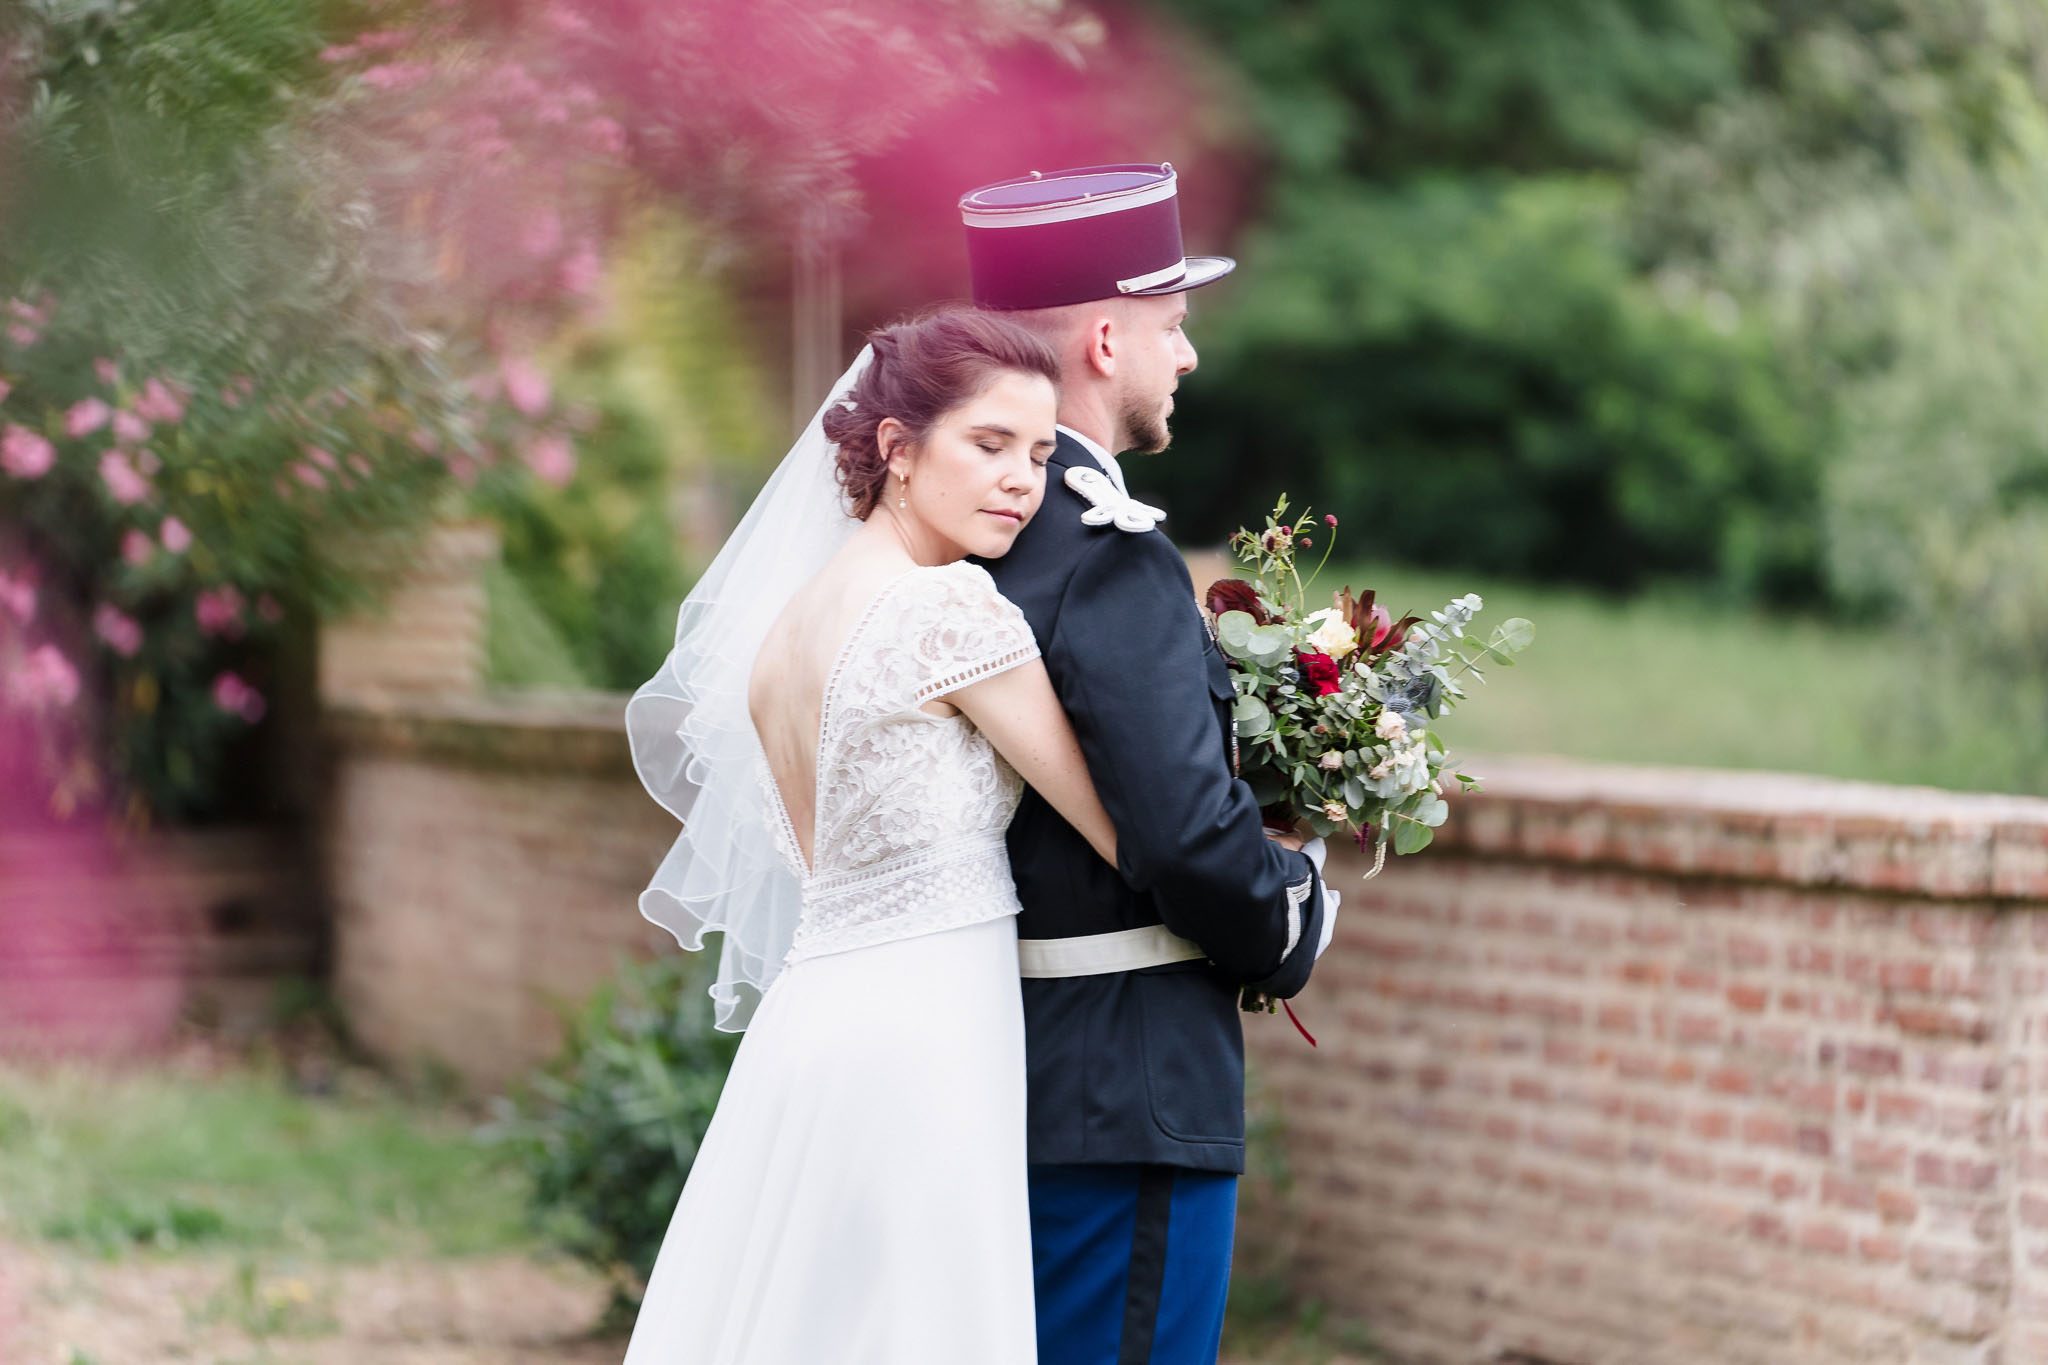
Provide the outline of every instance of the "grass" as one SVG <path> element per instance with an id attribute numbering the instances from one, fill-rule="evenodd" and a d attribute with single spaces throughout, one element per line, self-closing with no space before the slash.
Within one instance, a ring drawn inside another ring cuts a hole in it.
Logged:
<path id="1" fill-rule="evenodd" d="M 135 1250 L 281 1253 L 332 1262 L 365 1261 L 396 1255 L 453 1256 L 530 1250 L 520 1177 L 461 1122 L 406 1103 L 377 1082 L 353 1081 L 338 1098 L 293 1094 L 275 1073 L 237 1068 L 204 1077 L 88 1067 L 0 1065 L 0 1231 L 112 1256 Z"/>
<path id="2" fill-rule="evenodd" d="M 1378 566 L 1330 567 L 1317 586 L 1374 587 L 1389 610 L 1425 612 L 1466 591 L 1485 597 L 1484 625 L 1523 615 L 1536 623 L 1536 641 L 1512 669 L 1496 669 L 1443 730 L 1458 751 L 1555 754 L 1592 760 L 1784 771 L 1968 790 L 2048 793 L 2048 680 L 1992 680 L 1928 659 L 1920 645 L 1895 634 L 1727 605 L 1673 591 L 1617 601 L 1586 592 L 1460 574 Z"/>

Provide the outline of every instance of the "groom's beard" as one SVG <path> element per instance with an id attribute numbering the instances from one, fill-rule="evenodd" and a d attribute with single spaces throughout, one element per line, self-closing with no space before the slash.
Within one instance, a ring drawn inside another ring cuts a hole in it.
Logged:
<path id="1" fill-rule="evenodd" d="M 1163 452 L 1170 444 L 1170 431 L 1159 404 L 1155 403 L 1148 407 L 1134 403 L 1124 413 L 1123 422 L 1127 443 L 1124 450 L 1147 454 Z"/>

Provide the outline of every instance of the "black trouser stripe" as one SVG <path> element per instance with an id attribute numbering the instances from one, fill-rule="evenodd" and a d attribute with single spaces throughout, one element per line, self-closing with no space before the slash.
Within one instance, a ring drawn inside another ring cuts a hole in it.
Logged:
<path id="1" fill-rule="evenodd" d="M 1163 1288 L 1175 1170 L 1166 1166 L 1148 1166 L 1140 1173 L 1126 1293 L 1126 1308 L 1117 1365 L 1149 1365 Z"/>

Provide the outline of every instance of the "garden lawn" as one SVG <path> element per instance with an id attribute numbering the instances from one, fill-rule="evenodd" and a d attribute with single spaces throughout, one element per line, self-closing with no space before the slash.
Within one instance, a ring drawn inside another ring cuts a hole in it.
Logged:
<path id="1" fill-rule="evenodd" d="M 343 1071 L 345 1093 L 333 1099 L 296 1095 L 268 1072 L 227 1068 L 211 1075 L 71 1066 L 26 1068 L 0 1063 L 0 1226 L 11 1236 L 43 1239 L 111 1255 L 130 1248 L 207 1247 L 289 1253 L 329 1260 L 379 1259 L 397 1255 L 453 1256 L 531 1249 L 535 1244 L 524 1227 L 520 1177 L 473 1137 L 467 1125 L 435 1110 L 403 1103 L 372 1080 Z"/>
<path id="2" fill-rule="evenodd" d="M 0 1064 L 0 1358 L 67 1365 L 130 1365 L 176 1359 L 259 1365 L 609 1365 L 623 1353 L 623 1341 L 606 1334 L 611 1287 L 603 1278 L 546 1253 L 525 1229 L 522 1179 L 458 1117 L 441 1107 L 407 1101 L 370 1073 L 340 1069 L 332 1097 L 296 1095 L 275 1069 L 224 1065 L 202 1055 L 151 1068 Z"/>
<path id="3" fill-rule="evenodd" d="M 1373 566 L 1330 567 L 1316 580 L 1317 588 L 1373 587 L 1394 615 L 1437 608 L 1464 591 L 1481 592 L 1486 606 L 1479 623 L 1488 629 L 1515 615 L 1536 623 L 1536 643 L 1509 668 L 1497 668 L 1440 730 L 1455 752 L 1548 753 L 1593 760 L 1785 771 L 1966 790 L 2048 793 L 2048 679 L 1987 679 L 1929 659 L 1926 647 L 1901 635 L 1722 604 L 1673 592 L 1616 600 L 1580 591 L 1493 580 L 1475 575 Z"/>

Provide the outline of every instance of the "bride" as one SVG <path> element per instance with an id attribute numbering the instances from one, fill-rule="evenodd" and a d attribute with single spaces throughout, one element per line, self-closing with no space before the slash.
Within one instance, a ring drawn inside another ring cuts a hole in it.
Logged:
<path id="1" fill-rule="evenodd" d="M 1114 865 L 1115 837 L 1023 617 L 967 557 L 1001 557 L 1040 504 L 1055 436 L 1057 362 L 1045 344 L 1015 324 L 985 313 L 949 312 L 877 331 L 682 609 L 675 651 L 627 709 L 636 766 L 649 788 L 685 825 L 640 905 L 692 949 L 709 929 L 725 934 L 715 995 L 720 1027 L 748 1033 L 670 1224 L 627 1352 L 627 1365 L 1032 1362 L 1035 1353 L 1025 1148 L 1025 1074 L 1013 889 L 1003 836 L 1027 780 Z"/>

